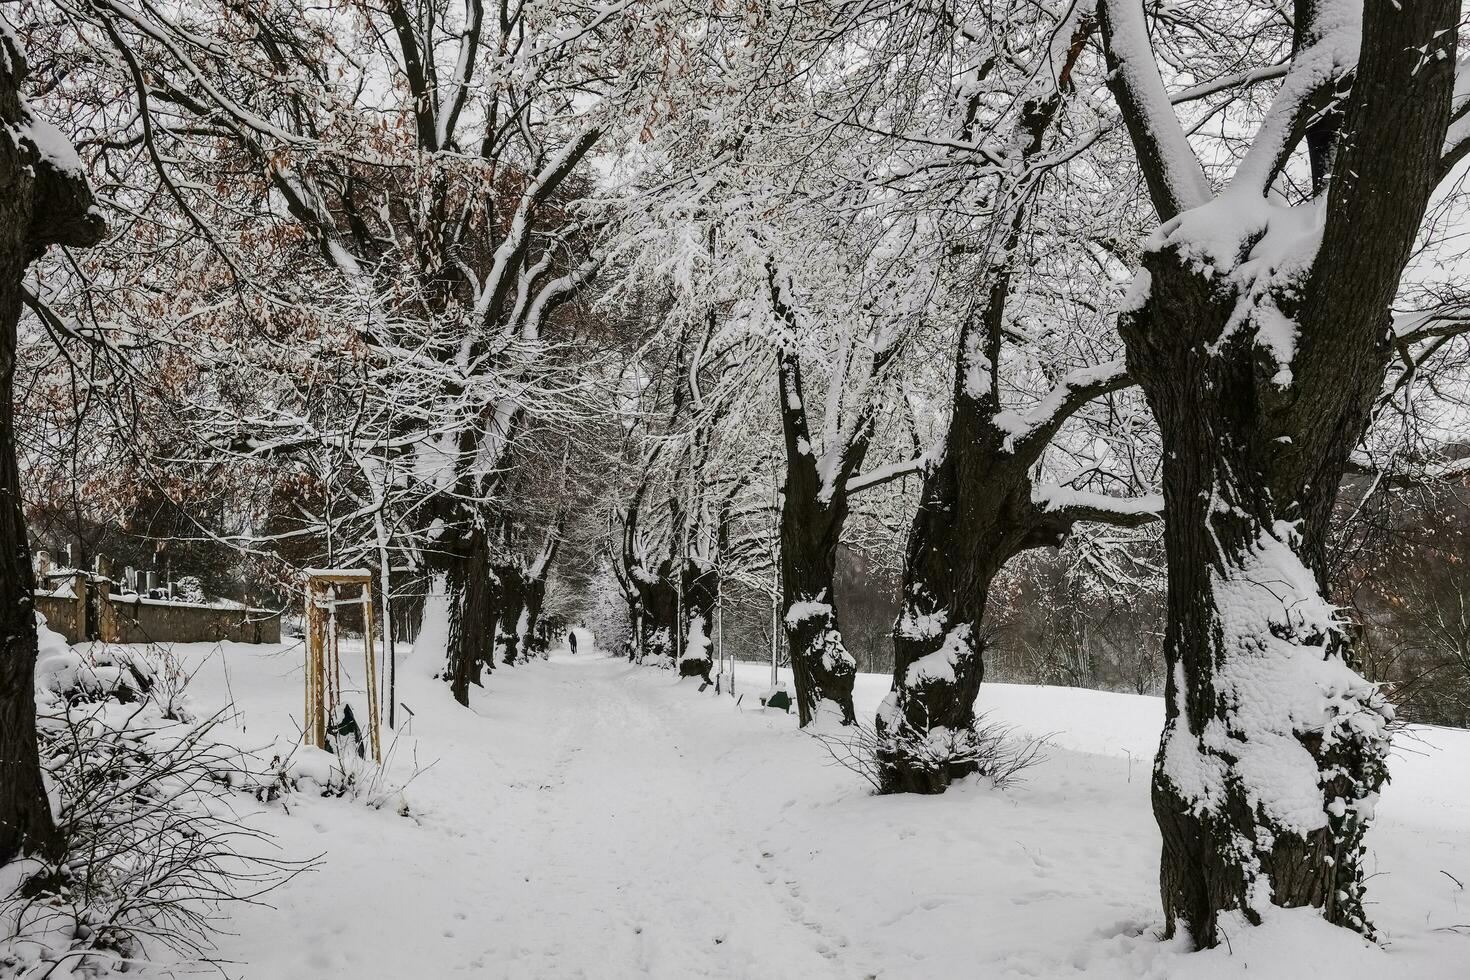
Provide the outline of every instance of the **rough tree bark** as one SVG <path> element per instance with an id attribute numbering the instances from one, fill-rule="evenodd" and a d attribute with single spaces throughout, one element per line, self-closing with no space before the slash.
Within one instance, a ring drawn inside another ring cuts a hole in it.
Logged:
<path id="1" fill-rule="evenodd" d="M 481 664 L 493 661 L 497 611 L 496 590 L 493 586 L 489 539 L 483 527 L 475 523 L 464 538 L 449 550 L 446 572 L 450 605 L 446 672 L 453 696 L 462 705 L 468 705 L 469 686 L 481 682 Z"/>
<path id="2" fill-rule="evenodd" d="M 1009 267 L 998 263 L 982 314 L 964 327 L 958 342 L 953 385 L 951 422 L 936 462 L 927 469 L 907 548 L 899 610 L 894 629 L 894 680 L 875 720 L 880 791 L 940 793 L 954 780 L 973 772 L 974 703 L 984 676 L 982 620 L 992 580 L 1006 562 L 1025 547 L 1058 542 L 1032 539 L 1037 508 L 1032 503 L 1029 469 L 1040 449 L 1018 453 L 1007 446 L 1007 433 L 994 423 L 1000 408 L 997 373 L 1001 362 L 1002 324 L 1010 281 Z M 1012 226 L 1007 254 L 1017 245 L 1021 217 Z"/>
<path id="3" fill-rule="evenodd" d="M 519 628 L 522 620 L 526 600 L 525 579 L 519 566 L 515 563 L 495 564 L 492 574 L 500 584 L 499 590 L 500 602 L 495 635 L 496 651 L 504 665 L 514 666 L 521 654 L 522 639 Z"/>
<path id="4" fill-rule="evenodd" d="M 635 650 L 630 651 L 630 658 L 652 655 L 656 658 L 673 657 L 675 633 L 678 629 L 678 595 L 673 576 L 673 563 L 670 558 L 650 568 L 640 545 L 638 527 L 649 484 L 645 481 L 639 484 L 629 505 L 623 528 L 621 556 L 622 570 L 620 574 L 629 603 Z"/>
<path id="5" fill-rule="evenodd" d="M 494 578 L 499 583 L 498 592 L 499 597 L 497 642 L 505 665 L 515 665 L 543 652 L 544 646 L 537 630 L 544 601 L 548 575 L 560 541 L 561 518 L 559 517 L 540 553 L 529 564 L 519 558 L 493 567 Z"/>
<path id="6" fill-rule="evenodd" d="M 628 655 L 631 661 L 641 652 L 656 658 L 679 656 L 678 665 L 681 676 L 698 676 L 708 681 L 712 662 L 711 632 L 719 587 L 719 573 L 715 562 L 688 556 L 679 571 L 673 558 L 666 559 L 651 570 L 638 556 L 626 527 L 621 568 L 618 574 L 628 604 L 633 643 Z M 682 598 L 675 576 L 682 576 Z M 635 508 L 642 498 L 639 493 L 634 499 Z M 628 528 L 637 516 L 631 513 Z"/>
<path id="7" fill-rule="evenodd" d="M 1059 426 L 1088 401 L 1128 385 L 1127 376 L 1114 364 L 1075 373 L 1047 403 L 1052 407 L 1044 417 L 1028 419 L 1001 412 L 992 391 L 967 390 L 968 371 L 963 336 L 951 426 L 937 461 L 928 468 L 909 539 L 899 611 L 894 630 L 895 669 L 892 689 L 877 714 L 879 784 L 882 792 L 940 793 L 955 779 L 974 772 L 974 705 L 984 674 L 983 619 L 991 583 L 1009 560 L 1031 548 L 1061 546 L 1079 520 L 1134 527 L 1157 518 L 1156 510 L 1098 499 L 1094 505 L 1071 503 L 1059 506 L 1035 502 L 1031 470 Z M 990 310 L 998 312 L 1004 301 L 1004 285 L 992 290 Z M 998 364 L 998 348 L 988 362 Z"/>
<path id="8" fill-rule="evenodd" d="M 672 560 L 664 560 L 652 571 L 641 565 L 634 566 L 633 575 L 642 611 L 641 622 L 643 633 L 643 653 L 645 658 L 652 656 L 655 660 L 672 659 L 675 653 L 676 634 L 678 630 L 678 591 L 673 579 Z"/>
<path id="9" fill-rule="evenodd" d="M 0 865 L 23 853 L 52 851 L 59 843 L 41 777 L 36 738 L 34 674 L 37 651 L 33 576 L 17 466 L 13 398 L 18 321 L 23 301 L 23 278 L 26 266 L 52 244 L 86 247 L 100 241 L 105 229 L 80 165 L 63 137 L 32 116 L 20 93 L 28 66 L 8 23 L 0 15 L 0 638 L 0 810 Z"/>
<path id="10" fill-rule="evenodd" d="M 523 656 L 527 659 L 545 653 L 546 645 L 538 630 L 547 584 L 546 578 L 544 574 L 539 576 L 527 575 L 523 581 L 523 615 L 522 638 Z"/>
<path id="11" fill-rule="evenodd" d="M 504 586 L 492 563 L 488 579 L 488 595 L 493 608 L 487 639 L 481 646 L 483 672 L 493 672 L 496 668 L 497 639 L 506 617 L 506 599 Z"/>
<path id="12" fill-rule="evenodd" d="M 987 413 L 975 412 L 976 400 L 959 395 L 945 450 L 926 476 L 909 540 L 899 612 L 893 633 L 895 661 L 893 688 L 877 714 L 879 781 L 882 792 L 941 793 L 952 781 L 976 770 L 973 754 L 974 705 L 984 675 L 982 622 L 991 583 L 1007 561 L 1030 547 L 1059 546 L 1067 534 L 1031 501 L 1030 457 L 1005 451 L 1003 437 Z"/>
<path id="13" fill-rule="evenodd" d="M 713 633 L 719 590 L 719 574 L 717 566 L 713 562 L 691 557 L 685 564 L 683 571 L 683 634 L 679 666 L 680 676 L 701 678 L 705 683 L 711 683 L 710 671 L 713 665 Z"/>
<path id="14" fill-rule="evenodd" d="M 857 663 L 843 643 L 836 607 L 834 587 L 837 547 L 848 510 L 845 490 L 824 501 L 819 495 L 819 481 L 812 455 L 790 452 L 780 520 L 781 607 L 796 691 L 799 724 L 804 727 L 813 720 L 822 701 L 829 701 L 837 707 L 843 725 L 854 722 L 853 690 Z"/>
<path id="15" fill-rule="evenodd" d="M 1219 943 L 1219 916 L 1236 911 L 1254 925 L 1270 906 L 1316 906 L 1329 921 L 1370 933 L 1363 906 L 1362 840 L 1387 768 L 1389 706 L 1352 668 L 1352 632 L 1328 600 L 1325 554 L 1329 517 L 1350 454 L 1362 437 L 1392 357 L 1390 307 L 1439 169 L 1455 71 L 1457 0 L 1366 0 L 1359 58 L 1324 199 L 1291 209 L 1266 200 L 1268 189 L 1314 113 L 1311 97 L 1263 129 L 1228 190 L 1214 197 L 1173 116 L 1158 110 L 1159 83 L 1135 0 L 1106 0 L 1102 8 L 1112 83 L 1164 227 L 1143 261 L 1132 302 L 1120 320 L 1130 371 L 1143 389 L 1163 433 L 1168 579 L 1166 725 L 1153 776 L 1153 806 L 1163 836 L 1160 885 L 1170 933 L 1181 927 L 1202 947 Z M 1312 30 L 1300 30 L 1295 62 L 1311 63 Z M 1289 324 L 1295 348 L 1273 343 L 1272 324 Z M 1250 261 L 1287 245 L 1257 276 Z M 1228 251 L 1218 241 L 1221 228 L 1242 229 Z M 1302 2 L 1297 15 L 1308 22 L 1315 7 Z"/>

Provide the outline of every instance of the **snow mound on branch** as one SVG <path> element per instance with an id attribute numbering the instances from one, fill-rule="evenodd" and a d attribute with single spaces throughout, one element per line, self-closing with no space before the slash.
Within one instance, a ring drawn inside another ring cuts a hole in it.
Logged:
<path id="1" fill-rule="evenodd" d="M 56 171 L 78 175 L 85 174 L 85 168 L 70 140 L 49 123 L 32 115 L 23 128 L 22 137 L 28 137 L 43 160 Z"/>
<path id="2" fill-rule="evenodd" d="M 907 601 L 903 604 L 896 626 L 897 633 L 905 639 L 922 640 L 939 636 L 943 632 L 948 620 L 948 610 L 940 608 L 930 613 L 920 613 L 915 602 Z"/>
<path id="3" fill-rule="evenodd" d="M 1056 385 L 1034 404 L 1022 410 L 1007 410 L 996 413 L 990 423 L 1005 436 L 1004 445 L 1007 452 L 1013 452 L 1017 442 L 1032 434 L 1055 419 L 1068 399 L 1079 389 L 1105 383 L 1123 374 L 1126 368 L 1121 358 L 1070 370 Z"/>
<path id="4" fill-rule="evenodd" d="M 825 669 L 834 674 L 854 673 L 856 669 L 856 660 L 842 642 L 840 633 L 835 630 L 829 630 L 826 634 L 822 652 L 822 662 Z"/>
<path id="5" fill-rule="evenodd" d="M 1161 514 L 1164 506 L 1163 494 L 1146 494 L 1133 497 L 1118 497 L 1094 491 L 1082 490 L 1067 486 L 1051 485 L 1038 485 L 1032 487 L 1032 501 L 1045 512 L 1053 512 L 1076 506 L 1089 507 L 1115 515 L 1130 515 Z"/>
<path id="6" fill-rule="evenodd" d="M 1279 368 L 1271 381 L 1284 387 L 1292 382 L 1291 363 L 1296 350 L 1298 326 L 1285 310 L 1310 272 L 1322 239 L 1325 203 L 1315 202 L 1290 207 L 1276 204 L 1254 194 L 1226 192 L 1207 204 L 1185 212 L 1157 228 L 1146 247 L 1153 252 L 1173 251 L 1198 275 L 1219 281 L 1237 296 L 1235 309 L 1215 345 L 1216 351 L 1239 332 L 1252 332 L 1256 345 L 1267 352 Z M 1135 304 L 1144 301 L 1132 293 Z"/>
<path id="7" fill-rule="evenodd" d="M 964 390 L 969 398 L 977 401 L 989 394 L 991 374 L 994 366 L 984 352 L 981 338 L 978 333 L 967 338 L 963 353 L 965 370 L 964 375 Z"/>
<path id="8" fill-rule="evenodd" d="M 658 575 L 650 571 L 641 564 L 637 564 L 632 567 L 630 574 L 637 580 L 650 585 L 656 585 L 660 583 L 661 579 Z"/>
<path id="9" fill-rule="evenodd" d="M 818 651 L 824 669 L 835 674 L 848 674 L 856 671 L 856 660 L 846 648 L 839 630 L 835 628 L 834 609 L 830 603 L 823 601 L 824 591 L 815 599 L 798 600 L 788 607 L 784 618 L 785 628 L 794 630 L 814 620 L 824 620 L 827 626 L 811 640 L 813 650 Z"/>
<path id="10" fill-rule="evenodd" d="M 829 603 L 811 600 L 802 600 L 789 605 L 785 617 L 785 622 L 788 628 L 795 628 L 805 621 L 813 619 L 829 617 L 833 614 L 833 607 Z"/>
<path id="11" fill-rule="evenodd" d="M 1146 269 L 1140 268 L 1130 282 L 1124 293 L 1119 305 L 1119 313 L 1125 313 L 1134 312 L 1143 308 L 1152 294 L 1152 274 Z"/>
<path id="12" fill-rule="evenodd" d="M 944 642 L 940 648 L 920 658 L 909 665 L 905 674 L 905 684 L 909 687 L 917 687 L 932 682 L 954 683 L 956 679 L 954 669 L 960 657 L 973 650 L 971 639 L 971 628 L 969 624 L 959 624 L 945 634 Z"/>

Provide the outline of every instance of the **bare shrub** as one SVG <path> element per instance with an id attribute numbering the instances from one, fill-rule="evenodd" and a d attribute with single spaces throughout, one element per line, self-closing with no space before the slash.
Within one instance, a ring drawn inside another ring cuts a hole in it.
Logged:
<path id="1" fill-rule="evenodd" d="M 297 742 L 273 752 L 270 762 L 254 770 L 242 770 L 237 774 L 238 788 L 264 803 L 278 802 L 289 811 L 289 795 L 299 793 L 354 800 L 372 809 L 382 809 L 390 803 L 399 815 L 410 816 L 411 812 L 404 793 L 423 770 L 414 762 L 409 776 L 401 782 L 387 778 L 400 742 L 396 733 L 385 751 L 383 764 L 379 764 L 367 757 L 356 740 L 348 737 L 332 738 L 333 751 L 325 751 Z"/>
<path id="2" fill-rule="evenodd" d="M 822 743 L 836 763 L 860 775 L 879 793 L 888 792 L 881 775 L 880 753 L 892 753 L 897 745 L 911 763 L 936 771 L 959 765 L 998 788 L 1010 788 L 1024 781 L 1026 772 L 1044 761 L 1048 737 L 1030 738 L 1017 735 L 1014 727 L 986 721 L 986 716 L 980 715 L 970 731 L 956 731 L 940 728 L 922 733 L 905 722 L 894 731 L 880 736 L 874 728 L 860 723 L 848 726 L 839 734 L 813 732 L 812 736 Z"/>
<path id="3" fill-rule="evenodd" d="M 0 897 L 0 922 L 6 941 L 0 956 L 0 977 L 96 976 L 156 959 L 163 950 L 193 963 L 205 963 L 228 903 L 255 903 L 266 893 L 313 865 L 277 856 L 271 836 L 245 823 L 234 807 L 240 798 L 230 789 L 249 757 L 212 738 L 219 716 L 195 724 L 163 718 L 153 704 L 107 701 L 73 704 L 60 702 L 38 720 L 41 757 L 57 802 L 61 846 L 55 854 L 33 857 L 6 871 L 7 893 Z"/>

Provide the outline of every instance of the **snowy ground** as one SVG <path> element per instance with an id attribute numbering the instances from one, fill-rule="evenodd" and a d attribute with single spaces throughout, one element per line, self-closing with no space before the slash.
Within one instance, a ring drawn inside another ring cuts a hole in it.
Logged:
<path id="1" fill-rule="evenodd" d="M 747 664 L 739 675 L 743 706 L 657 671 L 585 652 L 495 673 L 467 711 L 412 665 L 400 675 L 400 700 L 416 713 L 393 749 L 393 778 L 412 779 L 404 793 L 411 817 L 351 800 L 299 796 L 256 817 L 291 857 L 323 856 L 322 865 L 269 897 L 274 906 L 238 909 L 220 952 L 241 976 L 263 980 L 350 978 L 778 978 L 1239 977 L 1463 977 L 1470 957 L 1470 895 L 1454 879 L 1470 884 L 1470 733 L 1434 731 L 1398 764 L 1371 840 L 1378 872 L 1370 887 L 1385 945 L 1372 947 L 1306 913 L 1283 913 L 1265 928 L 1229 930 L 1230 946 L 1193 956 L 1157 940 L 1156 838 L 1148 802 L 1148 770 L 1162 715 L 1158 699 L 1064 689 L 988 686 L 981 703 L 996 719 L 1054 736 L 1055 746 L 1024 787 L 1006 792 L 966 785 L 941 798 L 876 798 L 787 715 L 759 711 L 755 696 L 769 685 L 769 669 Z M 235 700 L 247 742 L 295 733 L 301 710 L 301 648 L 193 645 L 178 651 L 200 667 L 192 691 L 201 706 Z M 883 677 L 861 677 L 858 707 L 869 716 L 887 687 Z"/>

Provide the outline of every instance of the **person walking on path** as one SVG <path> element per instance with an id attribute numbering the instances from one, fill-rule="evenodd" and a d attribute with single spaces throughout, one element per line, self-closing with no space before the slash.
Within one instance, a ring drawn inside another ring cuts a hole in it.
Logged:
<path id="1" fill-rule="evenodd" d="M 567 638 L 570 651 L 572 655 L 576 655 L 577 651 L 577 639 L 575 630 L 573 629 L 568 630 Z"/>

